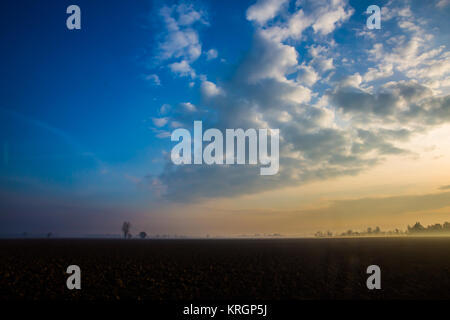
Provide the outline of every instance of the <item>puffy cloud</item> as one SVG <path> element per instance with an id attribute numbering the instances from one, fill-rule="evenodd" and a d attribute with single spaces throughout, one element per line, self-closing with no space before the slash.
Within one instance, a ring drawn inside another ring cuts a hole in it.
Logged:
<path id="1" fill-rule="evenodd" d="M 178 6 L 172 7 L 172 10 L 175 10 L 178 15 L 178 19 L 177 22 L 179 26 L 190 26 L 194 24 L 196 22 L 200 22 L 204 24 L 206 24 L 207 23 L 203 12 L 195 10 L 192 4 L 181 3 Z"/>
<path id="2" fill-rule="evenodd" d="M 212 49 L 208 50 L 206 54 L 207 56 L 207 60 L 212 60 L 217 58 L 218 57 L 218 53 L 216 49 Z"/>
<path id="3" fill-rule="evenodd" d="M 152 118 L 152 120 L 153 124 L 157 127 L 161 127 L 165 126 L 168 122 L 169 119 L 166 117 L 162 117 L 164 118 Z"/>
<path id="4" fill-rule="evenodd" d="M 364 81 L 369 82 L 381 78 L 393 75 L 395 70 L 405 76 L 431 85 L 436 88 L 442 87 L 432 83 L 438 80 L 445 81 L 450 71 L 449 51 L 445 51 L 445 46 L 435 47 L 434 41 L 431 41 L 434 37 L 433 33 L 428 32 L 423 28 L 428 24 L 423 19 L 415 17 L 409 6 L 403 7 L 394 7 L 390 1 L 383 9 L 383 20 L 397 19 L 398 28 L 397 33 L 393 35 L 383 43 L 376 43 L 369 52 L 369 59 L 379 64 L 374 68 L 370 68 L 364 76 Z"/>
<path id="5" fill-rule="evenodd" d="M 368 71 L 364 74 L 363 79 L 364 82 L 369 82 L 383 78 L 386 78 L 391 76 L 394 74 L 393 69 L 393 65 L 391 64 L 382 64 L 375 68 L 368 68 Z"/>
<path id="6" fill-rule="evenodd" d="M 182 58 L 191 61 L 197 60 L 201 53 L 201 43 L 199 42 L 198 33 L 190 27 L 196 22 L 204 22 L 200 19 L 202 14 L 194 10 L 192 6 L 182 5 L 169 7 L 165 6 L 160 10 L 160 14 L 165 22 L 167 30 L 164 41 L 159 44 L 160 56 L 164 60 L 172 58 Z"/>
<path id="7" fill-rule="evenodd" d="M 284 82 L 282 86 L 280 84 L 280 92 L 284 91 L 283 98 L 286 100 L 294 102 L 300 104 L 309 102 L 311 99 L 311 94 L 312 96 L 311 90 L 307 88 L 292 81 L 286 81 L 288 82 Z"/>
<path id="8" fill-rule="evenodd" d="M 158 75 L 156 74 L 151 74 L 144 77 L 144 78 L 153 84 L 158 86 L 162 84 L 161 83 Z"/>
<path id="9" fill-rule="evenodd" d="M 352 132 L 330 127 L 332 114 L 328 109 L 304 104 L 310 99 L 310 91 L 293 81 L 281 80 L 273 78 L 261 80 L 255 83 L 241 81 L 238 77 L 228 84 L 230 94 L 213 100 L 215 109 L 219 112 L 218 122 L 204 121 L 204 127 L 227 128 L 280 128 L 282 142 L 281 146 L 280 171 L 276 176 L 262 177 L 258 175 L 258 168 L 250 166 L 233 166 L 229 167 L 215 166 L 175 166 L 169 162 L 159 178 L 162 184 L 167 186 L 164 196 L 173 201 L 191 201 L 199 198 L 231 196 L 263 191 L 271 188 L 304 183 L 308 181 L 347 174 L 354 174 L 375 164 L 378 160 L 362 152 L 360 157 L 351 153 Z M 183 186 L 184 181 L 190 181 L 190 187 L 187 191 Z M 377 150 L 384 153 L 389 148 L 380 146 Z"/>
<path id="10" fill-rule="evenodd" d="M 334 67 L 333 58 L 322 59 L 320 58 L 321 59 L 317 59 L 313 62 L 317 65 L 317 67 L 322 73 L 331 70 L 332 70 L 336 67 Z"/>
<path id="11" fill-rule="evenodd" d="M 191 65 L 201 55 L 202 47 L 197 31 L 193 28 L 195 24 L 207 24 L 204 13 L 195 9 L 192 5 L 182 4 L 170 6 L 165 6 L 160 9 L 159 14 L 162 18 L 165 24 L 165 32 L 160 36 L 163 40 L 158 43 L 158 58 L 160 61 L 173 60 L 178 60 L 169 64 L 169 68 L 176 74 L 182 76 L 188 76 L 195 77 L 195 72 Z"/>
<path id="12" fill-rule="evenodd" d="M 161 138 L 159 139 L 169 138 L 171 136 L 171 132 L 163 130 L 160 130 L 156 132 L 156 137 Z"/>
<path id="13" fill-rule="evenodd" d="M 169 104 L 164 104 L 160 107 L 159 112 L 162 115 L 164 115 L 166 114 L 170 111 L 171 107 Z"/>
<path id="14" fill-rule="evenodd" d="M 428 80 L 424 81 L 424 84 L 432 89 L 438 93 L 442 93 L 441 90 L 442 89 L 447 89 L 447 92 L 449 92 L 448 88 L 450 88 L 450 78 L 446 78 L 448 79 L 438 80 Z"/>
<path id="15" fill-rule="evenodd" d="M 410 136 L 410 131 L 404 129 L 396 130 L 371 130 L 357 129 L 357 137 L 352 145 L 352 153 L 356 155 L 367 154 L 375 150 L 380 155 L 392 155 L 398 154 L 409 153 L 408 151 L 397 147 L 388 141 L 396 138 L 397 142 L 400 139 L 404 139 Z"/>
<path id="16" fill-rule="evenodd" d="M 186 60 L 184 60 L 180 62 L 176 62 L 169 65 L 170 70 L 174 73 L 180 76 L 190 76 L 191 78 L 195 78 L 196 75 L 195 72 Z"/>
<path id="17" fill-rule="evenodd" d="M 258 22 L 263 27 L 263 32 L 268 36 L 278 41 L 282 41 L 289 38 L 294 39 L 299 39 L 306 28 L 312 27 L 315 33 L 319 33 L 323 35 L 327 35 L 334 31 L 336 27 L 340 25 L 351 17 L 354 11 L 344 0 L 326 0 L 304 1 L 297 1 L 297 7 L 304 6 L 310 9 L 307 15 L 303 9 L 297 10 L 288 17 L 287 21 L 269 26 L 264 26 L 268 21 L 275 17 L 275 15 L 280 9 L 285 1 L 262 0 L 250 7 L 247 12 L 247 18 Z"/>
<path id="18" fill-rule="evenodd" d="M 203 81 L 201 85 L 201 91 L 204 97 L 212 97 L 225 94 L 224 93 L 224 91 L 220 88 L 217 87 L 213 82 L 207 81 Z"/>
<path id="19" fill-rule="evenodd" d="M 275 41 L 280 42 L 288 39 L 292 39 L 296 40 L 301 38 L 303 31 L 311 25 L 313 20 L 311 18 L 304 14 L 303 10 L 299 10 L 291 15 L 285 23 L 283 23 L 269 27 L 262 28 L 260 31 L 262 35 Z"/>
<path id="20" fill-rule="evenodd" d="M 450 74 L 450 54 L 446 55 L 443 55 L 437 59 L 434 59 L 429 61 L 425 61 L 419 68 L 411 69 L 413 70 L 408 70 L 407 75 L 411 77 L 430 78 L 437 78 L 439 79 L 446 75 Z"/>
<path id="21" fill-rule="evenodd" d="M 256 82 L 263 79 L 272 78 L 284 81 L 286 73 L 290 73 L 295 72 L 298 61 L 297 60 L 298 54 L 294 47 L 281 43 L 268 37 L 263 33 L 257 32 L 254 39 L 252 48 L 241 69 L 242 73 L 242 77 L 246 78 L 249 82 Z"/>
<path id="22" fill-rule="evenodd" d="M 185 110 L 189 112 L 193 112 L 197 111 L 197 110 L 196 106 L 189 102 L 182 102 L 184 103 L 180 103 L 180 106 Z"/>
<path id="23" fill-rule="evenodd" d="M 329 52 L 329 51 L 328 47 L 317 45 L 315 46 L 311 46 L 309 49 L 309 53 L 312 58 L 311 62 L 309 63 L 312 65 L 318 70 L 322 73 L 325 73 L 326 71 L 333 70 L 335 67 L 333 62 L 334 60 L 333 58 L 328 56 Z"/>
<path id="24" fill-rule="evenodd" d="M 235 95 L 221 98 L 215 106 L 219 112 L 223 112 L 218 123 L 214 123 L 214 127 L 220 128 L 239 127 L 247 128 L 252 127 L 257 128 L 265 126 L 280 128 L 281 141 L 280 170 L 279 175 L 261 178 L 257 173 L 257 168 L 242 166 L 221 167 L 216 166 L 177 167 L 168 163 L 165 171 L 159 178 L 167 188 L 164 196 L 174 201 L 185 201 L 206 197 L 224 197 L 264 191 L 271 188 L 304 183 L 313 180 L 358 173 L 379 163 L 384 155 L 407 155 L 411 152 L 398 146 L 397 142 L 410 140 L 415 125 L 431 127 L 438 124 L 450 121 L 450 97 L 435 97 L 430 89 L 415 82 L 398 81 L 387 84 L 378 93 L 370 93 L 354 87 L 340 87 L 329 96 L 330 103 L 344 112 L 355 116 L 354 125 L 346 129 L 331 125 L 333 117 L 329 109 L 305 104 L 288 99 L 285 91 L 289 82 L 272 79 L 268 79 L 253 83 L 243 83 L 236 79 L 229 85 Z M 394 129 L 370 126 L 374 118 L 385 124 L 392 124 Z M 184 189 L 182 181 L 190 180 L 190 191 Z M 212 126 L 211 122 L 207 121 L 207 126 Z"/>
<path id="25" fill-rule="evenodd" d="M 177 121 L 171 121 L 170 126 L 173 128 L 178 128 L 183 126 L 183 124 Z"/>
<path id="26" fill-rule="evenodd" d="M 412 12 L 410 7 L 408 6 L 396 7 L 392 7 L 393 1 L 389 1 L 388 3 L 381 8 L 381 14 L 383 21 L 388 21 L 394 18 L 400 18 L 400 19 L 412 17 Z"/>
<path id="27" fill-rule="evenodd" d="M 334 113 L 323 106 L 307 105 L 313 97 L 313 92 L 303 85 L 313 85 L 319 77 L 313 66 L 317 67 L 321 73 L 334 68 L 333 59 L 327 56 L 328 48 L 316 46 L 311 48 L 312 65 L 298 65 L 298 53 L 293 45 L 282 43 L 289 39 L 299 39 L 304 30 L 316 20 L 305 16 L 301 9 L 287 18 L 286 22 L 278 25 L 256 29 L 251 50 L 236 71 L 236 76 L 226 84 L 227 95 L 220 94 L 220 89 L 213 83 L 203 79 L 201 90 L 204 96 L 214 98 L 211 102 L 218 115 L 217 120 L 203 119 L 204 127 L 229 128 L 279 128 L 281 133 L 280 138 L 283 142 L 281 148 L 280 170 L 278 175 L 262 178 L 257 173 L 258 168 L 243 166 L 222 167 L 198 166 L 194 167 L 176 166 L 169 163 L 158 179 L 167 187 L 165 196 L 173 200 L 183 201 L 200 197 L 214 197 L 256 192 L 283 185 L 296 184 L 316 179 L 358 172 L 376 163 L 378 159 L 365 155 L 359 156 L 351 154 L 351 141 L 358 134 L 337 128 L 333 124 Z M 257 17 L 253 8 L 247 13 L 260 24 L 265 23 L 270 15 Z M 187 193 L 180 182 L 188 180 L 192 186 Z M 287 79 L 289 75 L 297 72 L 298 81 Z M 180 122 L 185 121 L 185 114 L 181 114 Z M 322 21 L 317 26 L 318 30 L 325 32 L 319 25 Z M 186 104 L 181 104 L 187 109 Z M 381 146 L 377 150 L 383 150 Z"/>
<path id="28" fill-rule="evenodd" d="M 358 88 L 360 85 L 362 81 L 362 78 L 360 74 L 359 73 L 355 73 L 355 74 L 347 76 L 339 82 L 339 86 L 344 87 L 353 87 Z"/>
<path id="29" fill-rule="evenodd" d="M 331 102 L 343 112 L 352 115 L 354 121 L 370 124 L 377 120 L 386 123 L 401 125 L 419 126 L 423 128 L 430 127 L 450 121 L 450 96 L 435 96 L 431 89 L 414 81 L 400 81 L 389 83 L 380 88 L 376 93 L 371 93 L 355 88 L 339 88 L 329 95 Z"/>
<path id="30" fill-rule="evenodd" d="M 355 67 L 348 71 L 341 65 L 344 61 L 340 46 L 327 36 L 350 17 L 353 11 L 344 0 L 318 0 L 314 1 L 297 1 L 296 12 L 283 11 L 282 15 L 276 16 L 284 6 L 278 2 L 276 7 L 270 7 L 270 1 L 259 1 L 247 11 L 247 19 L 254 21 L 255 32 L 249 52 L 238 66 L 234 76 L 221 83 L 222 90 L 202 76 L 200 89 L 213 112 L 195 112 L 196 120 L 202 119 L 204 128 L 280 128 L 280 169 L 278 175 L 262 177 L 258 174 L 259 168 L 254 166 L 176 166 L 168 162 L 158 181 L 165 186 L 164 196 L 174 201 L 192 201 L 205 197 L 226 197 L 258 192 L 290 185 L 298 185 L 309 181 L 359 173 L 383 161 L 386 155 L 412 155 L 404 146 L 415 134 L 425 132 L 435 126 L 450 121 L 450 97 L 445 95 L 438 96 L 432 87 L 423 82 L 445 78 L 448 57 L 442 48 L 429 48 L 426 36 L 421 38 L 406 22 L 413 18 L 409 8 L 398 10 L 403 28 L 397 25 L 402 34 L 388 34 L 384 42 L 376 43 L 367 53 L 366 65 L 354 56 L 347 58 Z M 295 46 L 310 35 L 305 30 L 311 27 L 314 33 L 323 35 L 326 39 L 317 44 L 303 47 L 301 57 Z M 182 104 L 182 112 L 170 115 L 172 120 L 190 127 L 193 119 L 190 108 Z M 367 87 L 367 83 L 394 75 L 394 72 L 420 79 L 414 80 L 393 81 L 380 86 L 375 82 L 372 87 Z M 189 189 L 185 188 L 185 181 L 189 181 Z M 225 88 L 227 94 L 220 94 Z"/>
<path id="31" fill-rule="evenodd" d="M 269 20 L 273 19 L 279 11 L 283 5 L 285 5 L 289 0 L 259 0 L 247 9 L 246 18 L 251 21 L 255 21 L 260 24 L 265 24 Z"/>
<path id="32" fill-rule="evenodd" d="M 318 10 L 314 13 L 315 17 L 315 21 L 312 26 L 315 33 L 320 33 L 326 35 L 334 31 L 337 26 L 349 19 L 354 12 L 353 8 L 346 9 L 346 2 L 342 0 L 333 0 L 329 1 L 317 1 L 319 2 L 323 2 Z"/>
<path id="33" fill-rule="evenodd" d="M 436 7 L 441 8 L 441 9 L 449 5 L 450 4 L 450 0 L 440 0 L 436 3 Z"/>
<path id="34" fill-rule="evenodd" d="M 320 78 L 318 74 L 314 69 L 313 67 L 309 66 L 303 64 L 298 68 L 297 79 L 298 82 L 303 84 L 307 86 L 311 86 L 315 84 L 319 79 Z"/>

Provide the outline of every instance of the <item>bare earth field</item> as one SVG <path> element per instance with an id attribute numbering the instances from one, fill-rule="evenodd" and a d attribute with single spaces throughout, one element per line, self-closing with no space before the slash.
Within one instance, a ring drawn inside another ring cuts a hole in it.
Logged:
<path id="1" fill-rule="evenodd" d="M 58 239 L 0 240 L 0 300 L 32 299 L 43 300 L 127 300 L 131 299 L 174 300 L 197 299 L 207 300 L 256 299 L 264 300 L 325 299 L 450 299 L 450 238 L 402 238 L 298 239 L 260 240 L 84 240 Z M 65 269 L 72 263 L 81 267 L 81 290 L 67 290 Z M 366 286 L 366 267 L 372 264 L 380 265 L 382 290 L 368 290 Z"/>

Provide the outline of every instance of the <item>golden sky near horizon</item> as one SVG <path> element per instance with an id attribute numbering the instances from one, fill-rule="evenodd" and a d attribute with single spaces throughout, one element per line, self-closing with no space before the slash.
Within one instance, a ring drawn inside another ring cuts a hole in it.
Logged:
<path id="1" fill-rule="evenodd" d="M 194 204 L 172 205 L 158 214 L 158 221 L 170 234 L 202 235 L 207 233 L 218 236 L 231 236 L 278 233 L 288 236 L 310 236 L 319 230 L 345 231 L 349 229 L 364 230 L 368 227 L 380 226 L 384 230 L 403 229 L 419 220 L 424 225 L 450 221 L 450 190 L 440 190 L 442 186 L 450 185 L 450 125 L 444 125 L 424 135 L 419 135 L 405 146 L 415 154 L 388 157 L 379 165 L 354 176 L 339 177 L 323 181 L 310 182 L 300 186 L 282 188 L 257 194 L 240 196 L 229 199 L 209 199 Z M 413 201 L 420 201 L 424 208 L 417 208 Z M 436 195 L 445 195 L 437 200 Z M 147 225 L 152 228 L 155 221 Z M 336 206 L 336 201 L 344 201 Z"/>

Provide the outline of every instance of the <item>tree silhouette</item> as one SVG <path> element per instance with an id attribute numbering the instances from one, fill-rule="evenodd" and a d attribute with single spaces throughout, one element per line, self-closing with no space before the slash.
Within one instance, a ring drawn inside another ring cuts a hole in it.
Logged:
<path id="1" fill-rule="evenodd" d="M 145 239 L 147 236 L 146 232 L 143 232 L 143 231 L 139 233 L 139 237 L 142 239 Z"/>
<path id="2" fill-rule="evenodd" d="M 125 239 L 131 237 L 130 231 L 131 227 L 131 223 L 126 221 L 124 223 L 123 221 L 122 230 L 123 234 Z"/>
<path id="3" fill-rule="evenodd" d="M 411 228 L 408 224 L 408 232 L 411 233 L 423 232 L 426 229 L 419 223 L 421 222 L 416 222 L 416 224 L 412 227 Z"/>
<path id="4" fill-rule="evenodd" d="M 395 230 L 389 231 L 382 231 L 378 226 L 374 228 L 370 227 L 367 228 L 366 231 L 359 232 L 357 231 L 353 231 L 350 229 L 345 232 L 340 233 L 340 237 L 341 236 L 368 236 L 376 235 L 374 236 L 385 235 L 418 235 L 416 234 L 425 235 L 429 234 L 438 235 L 450 235 L 450 222 L 445 222 L 442 224 L 438 223 L 430 225 L 424 227 L 420 222 L 416 222 L 412 227 L 408 225 L 407 230 L 403 231 L 396 228 Z M 333 233 L 330 231 L 323 232 L 318 230 L 314 235 L 317 237 L 332 237 Z M 339 235 L 337 232 L 335 236 Z"/>

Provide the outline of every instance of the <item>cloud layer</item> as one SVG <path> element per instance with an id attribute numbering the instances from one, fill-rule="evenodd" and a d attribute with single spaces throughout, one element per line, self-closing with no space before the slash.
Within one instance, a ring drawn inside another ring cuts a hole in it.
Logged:
<path id="1" fill-rule="evenodd" d="M 149 184 L 157 182 L 165 186 L 165 197 L 173 201 L 185 201 L 208 197 L 228 197 L 274 189 L 344 175 L 355 175 L 383 161 L 384 157 L 394 155 L 411 155 L 411 151 L 399 146 L 413 137 L 450 121 L 450 97 L 447 90 L 450 64 L 450 54 L 444 44 L 434 44 L 425 19 L 416 19 L 407 2 L 386 5 L 383 12 L 397 12 L 392 16 L 386 16 L 387 23 L 391 23 L 390 31 L 374 36 L 367 36 L 368 30 L 347 29 L 357 42 L 362 37 L 368 41 L 367 50 L 349 53 L 347 45 L 336 42 L 333 33 L 344 26 L 356 11 L 345 0 L 296 1 L 293 9 L 289 1 L 259 0 L 247 9 L 246 18 L 253 24 L 254 36 L 248 52 L 236 68 L 234 76 L 217 84 L 204 78 L 199 89 L 203 99 L 195 109 L 185 107 L 169 115 L 170 120 L 191 128 L 193 119 L 203 120 L 205 128 L 280 128 L 280 170 L 278 176 L 262 177 L 257 174 L 257 168 L 250 166 L 222 167 L 216 166 L 174 166 L 169 161 L 161 175 L 149 177 Z M 191 61 L 195 58 L 199 41 L 196 37 L 189 45 L 164 51 Z M 185 64 L 184 74 L 192 73 Z M 198 17 L 189 20 L 191 25 Z M 356 59 L 365 63 L 355 64 Z"/>

